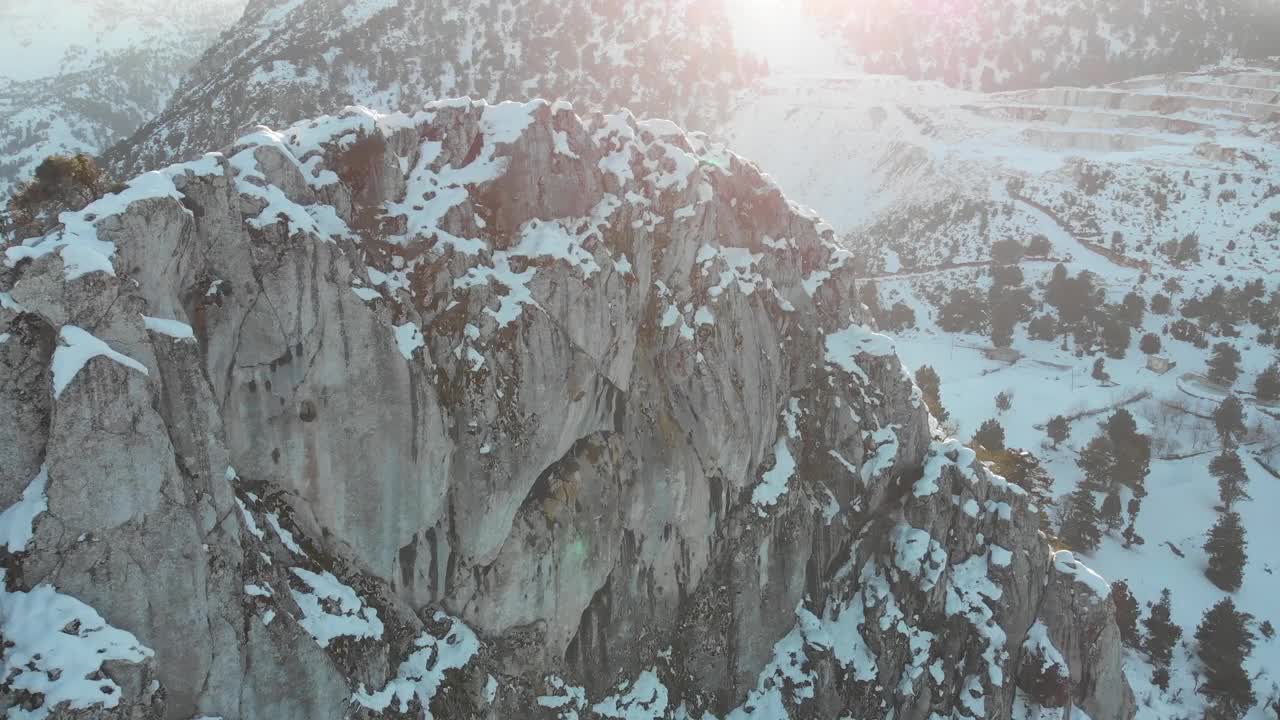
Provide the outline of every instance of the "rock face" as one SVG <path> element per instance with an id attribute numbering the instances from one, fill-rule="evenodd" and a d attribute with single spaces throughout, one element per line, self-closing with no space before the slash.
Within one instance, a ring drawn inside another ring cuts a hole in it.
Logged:
<path id="1" fill-rule="evenodd" d="M 640 115 L 662 117 L 697 126 L 721 114 L 744 79 L 722 0 L 645 0 L 622 2 L 519 0 L 498 3 L 451 0 L 257 0 L 189 74 L 163 113 L 107 154 L 108 165 L 123 178 L 227 144 L 258 122 L 279 126 L 325 113 L 344 103 L 386 111 L 411 110 L 430 100 L 461 95 L 501 100 L 567 96 L 584 108 L 610 110 L 625 107 Z"/>
<path id="2" fill-rule="evenodd" d="M 0 437 L 2 708 L 35 710 L 35 717 L 274 717 L 602 718 L 1067 717 L 1078 707 L 1095 720 L 1130 720 L 1135 704 L 1123 677 L 1109 586 L 1066 553 L 1052 554 L 1025 492 L 988 473 L 963 446 L 940 440 L 889 339 L 864 327 L 849 256 L 820 221 L 791 203 L 752 165 L 674 124 L 616 115 L 577 116 L 567 104 L 436 102 L 412 117 L 351 110 L 275 132 L 262 128 L 223 152 L 147 175 L 74 215 L 58 233 L 7 250 L 0 285 L 0 400 L 12 419 Z"/>

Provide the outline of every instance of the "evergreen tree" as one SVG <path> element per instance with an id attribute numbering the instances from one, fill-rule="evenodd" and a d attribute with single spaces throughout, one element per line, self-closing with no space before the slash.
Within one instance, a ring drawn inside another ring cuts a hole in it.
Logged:
<path id="1" fill-rule="evenodd" d="M 1070 435 L 1071 429 L 1069 421 L 1064 417 L 1060 415 L 1051 419 L 1048 424 L 1046 430 L 1048 437 L 1052 440 L 1054 449 L 1057 449 L 1060 444 L 1068 439 Z"/>
<path id="2" fill-rule="evenodd" d="M 1142 621 L 1146 631 L 1144 647 L 1148 656 L 1157 670 L 1153 675 L 1153 682 L 1163 689 L 1168 688 L 1168 669 L 1172 661 L 1173 651 L 1183 634 L 1182 628 L 1174 623 L 1171 618 L 1171 592 L 1166 587 L 1162 592 L 1160 601 L 1150 607 L 1149 616 Z"/>
<path id="3" fill-rule="evenodd" d="M 1122 504 L 1118 494 L 1114 490 L 1108 493 L 1103 502 L 1100 514 L 1100 518 L 1110 530 L 1115 531 L 1119 530 L 1123 526 L 1122 509 Z"/>
<path id="4" fill-rule="evenodd" d="M 1168 691 L 1170 680 L 1169 668 L 1165 667 L 1161 667 L 1157 666 L 1152 673 L 1152 683 L 1161 690 Z"/>
<path id="5" fill-rule="evenodd" d="M 1136 649 L 1140 646 L 1142 639 L 1138 629 L 1138 622 L 1140 614 L 1138 603 L 1128 587 L 1127 582 L 1122 580 L 1111 584 L 1111 596 L 1116 607 L 1116 620 L 1122 641 L 1126 646 Z"/>
<path id="6" fill-rule="evenodd" d="M 1000 452 L 1005 450 L 1005 431 L 998 421 L 994 419 L 990 419 L 982 424 L 973 438 L 973 443 L 993 452 Z"/>
<path id="7" fill-rule="evenodd" d="M 1238 436 L 1242 436 L 1246 431 L 1243 403 L 1234 395 L 1229 395 L 1215 410 L 1213 414 L 1214 423 L 1224 448 L 1234 447 Z"/>
<path id="8" fill-rule="evenodd" d="M 956 288 L 952 292 L 947 303 L 940 308 L 937 318 L 937 325 L 946 332 L 961 333 L 980 333 L 986 330 L 990 322 L 988 302 L 979 294 L 966 288 Z"/>
<path id="9" fill-rule="evenodd" d="M 1215 720 L 1239 720 L 1257 702 L 1251 680 L 1243 664 L 1254 648 L 1255 637 L 1249 626 L 1252 616 L 1237 609 L 1230 597 L 1223 599 L 1207 611 L 1195 633 L 1199 657 L 1205 669 L 1205 679 L 1198 691 L 1209 699 L 1211 707 L 1207 716 Z"/>
<path id="10" fill-rule="evenodd" d="M 1041 527 L 1045 534 L 1052 537 L 1055 533 L 1049 522 L 1048 511 L 1054 504 L 1052 493 L 1053 480 L 1035 455 L 1027 451 L 1009 448 L 1002 452 L 990 452 L 982 449 L 978 450 L 979 461 L 991 464 L 997 474 L 1027 491 L 1038 511 Z"/>
<path id="11" fill-rule="evenodd" d="M 1010 481 L 1015 482 L 1029 493 L 1038 512 L 1041 529 L 1049 538 L 1054 535 L 1049 518 L 1049 511 L 1055 503 L 1053 492 L 1053 479 L 1040 463 L 1039 459 L 1029 452 L 1011 451 L 1016 457 L 1014 472 L 1006 476 Z"/>
<path id="12" fill-rule="evenodd" d="M 1112 472 L 1114 480 L 1131 488 L 1137 497 L 1145 497 L 1145 480 L 1150 471 L 1151 449 L 1150 438 L 1138 432 L 1136 420 L 1127 409 L 1119 409 L 1103 426 L 1112 458 Z"/>
<path id="13" fill-rule="evenodd" d="M 1057 263 L 1052 272 L 1050 281 L 1046 285 L 1044 297 L 1046 302 L 1050 305 L 1056 308 L 1061 306 L 1065 298 L 1066 286 L 1069 276 L 1069 272 L 1063 263 Z"/>
<path id="14" fill-rule="evenodd" d="M 1145 300 L 1136 293 L 1131 291 L 1127 293 L 1122 302 L 1122 311 L 1121 316 L 1127 324 L 1134 328 L 1139 328 L 1142 324 L 1147 306 Z"/>
<path id="15" fill-rule="evenodd" d="M 1122 408 L 1115 411 L 1102 425 L 1108 438 L 1113 442 L 1125 442 L 1138 436 L 1137 427 L 1137 422 L 1132 413 Z"/>
<path id="16" fill-rule="evenodd" d="M 1077 465 L 1085 475 L 1085 485 L 1094 490 L 1104 490 L 1109 488 L 1113 480 L 1113 474 L 1114 460 L 1110 446 L 1105 436 L 1101 435 L 1092 439 L 1079 454 L 1077 458 Z"/>
<path id="17" fill-rule="evenodd" d="M 1234 512 L 1221 513 L 1218 521 L 1210 531 L 1204 549 L 1208 556 L 1208 566 L 1204 574 L 1217 586 L 1226 592 L 1235 592 L 1240 588 L 1247 559 L 1245 534 L 1239 514 Z"/>
<path id="18" fill-rule="evenodd" d="M 1012 239 L 1005 239 L 993 243 L 991 250 L 991 256 L 993 261 L 998 264 L 1005 265 L 1017 263 L 1021 260 L 1026 251 L 1024 247 L 1018 242 Z"/>
<path id="19" fill-rule="evenodd" d="M 1004 310 L 1005 305 L 998 305 L 993 308 L 991 323 L 991 337 L 992 345 L 997 348 L 1010 348 L 1013 343 L 1015 324 L 1015 319 Z"/>
<path id="20" fill-rule="evenodd" d="M 1110 377 L 1105 368 L 1105 360 L 1099 356 L 1096 360 L 1093 366 L 1091 376 L 1100 382 L 1108 382 Z"/>
<path id="21" fill-rule="evenodd" d="M 1103 322 L 1103 344 L 1108 357 L 1115 359 L 1124 359 L 1131 342 L 1131 328 L 1119 319 L 1109 318 Z"/>
<path id="22" fill-rule="evenodd" d="M 1096 550 L 1101 541 L 1100 519 L 1093 493 L 1082 483 L 1067 499 L 1060 521 L 1059 537 L 1068 548 L 1078 552 L 1091 553 Z"/>
<path id="23" fill-rule="evenodd" d="M 1027 327 L 1028 336 L 1033 339 L 1043 341 L 1051 341 L 1056 338 L 1058 330 L 1056 321 L 1051 315 L 1042 315 L 1031 320 Z"/>
<path id="24" fill-rule="evenodd" d="M 1231 510 L 1235 502 L 1242 499 L 1250 499 L 1245 489 L 1249 480 L 1247 471 L 1238 454 L 1235 450 L 1224 450 L 1220 455 L 1214 458 L 1210 465 L 1210 472 L 1218 481 L 1220 496 L 1223 506 L 1227 511 Z"/>
<path id="25" fill-rule="evenodd" d="M 887 326 L 889 330 L 900 331 L 916 327 L 916 317 L 914 311 L 908 306 L 901 302 L 896 302 L 892 307 L 889 314 Z"/>
<path id="26" fill-rule="evenodd" d="M 940 379 L 937 373 L 931 366 L 925 365 L 918 369 L 915 376 L 916 383 L 921 389 L 924 401 L 932 414 L 939 422 L 945 422 L 950 418 L 949 413 L 942 404 L 940 393 Z"/>
<path id="27" fill-rule="evenodd" d="M 1015 288 L 1023 285 L 1025 280 L 1025 276 L 1021 268 L 1015 264 L 1009 264 L 1005 265 L 996 265 L 991 268 L 991 272 L 993 287 L 998 289 Z"/>
<path id="28" fill-rule="evenodd" d="M 1160 337 L 1153 333 L 1147 333 L 1140 339 L 1140 350 L 1147 355 L 1155 355 L 1159 354 L 1162 348 L 1162 343 Z"/>
<path id="29" fill-rule="evenodd" d="M 1141 545 L 1145 544 L 1145 539 L 1136 532 L 1136 520 L 1141 508 L 1141 499 L 1137 497 L 1133 497 L 1129 501 L 1127 509 L 1129 522 L 1122 535 L 1125 541 L 1124 547 L 1128 548 L 1134 545 Z"/>
<path id="30" fill-rule="evenodd" d="M 1207 364 L 1208 368 L 1207 376 L 1212 382 L 1229 387 L 1236 382 L 1240 374 L 1239 365 L 1241 358 L 1240 352 L 1227 342 L 1220 342 L 1214 346 L 1213 353 Z"/>
<path id="31" fill-rule="evenodd" d="M 1186 235 L 1178 245 L 1174 260 L 1181 264 L 1200 262 L 1201 256 L 1198 236 L 1193 233 Z"/>
<path id="32" fill-rule="evenodd" d="M 1146 495 L 1145 480 L 1150 470 L 1151 449 L 1149 437 L 1138 432 L 1135 419 L 1127 410 L 1121 409 L 1101 425 L 1102 432 L 1090 441 L 1077 457 L 1077 464 L 1085 476 L 1081 486 L 1091 490 L 1108 492 L 1099 516 L 1111 530 L 1119 530 L 1123 524 L 1118 484 L 1129 487 L 1134 494 L 1128 505 L 1128 526 L 1122 534 L 1126 547 L 1144 542 L 1136 530 L 1136 518 L 1141 506 L 1141 499 Z"/>
<path id="33" fill-rule="evenodd" d="M 1255 389 L 1258 400 L 1269 403 L 1280 402 L 1280 363 L 1272 363 L 1256 378 Z"/>

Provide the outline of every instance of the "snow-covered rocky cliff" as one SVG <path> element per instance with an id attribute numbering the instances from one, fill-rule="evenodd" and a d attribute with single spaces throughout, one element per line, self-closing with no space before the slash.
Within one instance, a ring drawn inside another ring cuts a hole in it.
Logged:
<path id="1" fill-rule="evenodd" d="M 1134 714 L 1107 584 L 1068 553 L 1050 550 L 1027 493 L 986 471 L 963 445 L 941 440 L 890 339 L 866 327 L 848 255 L 817 217 L 791 203 L 753 166 L 699 135 L 625 114 L 577 116 L 565 102 L 488 105 L 463 101 L 435 103 L 411 117 L 356 110 L 242 137 L 225 151 L 134 178 L 127 189 L 65 217 L 61 231 L 5 251 L 0 283 L 0 405 L 12 420 L 0 428 L 1 708 L 35 717 L 509 718 L 1066 717 L 1129 720 Z"/>

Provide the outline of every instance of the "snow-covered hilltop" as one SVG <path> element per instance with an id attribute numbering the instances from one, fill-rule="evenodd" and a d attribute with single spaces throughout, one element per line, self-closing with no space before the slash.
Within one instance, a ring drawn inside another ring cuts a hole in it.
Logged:
<path id="1" fill-rule="evenodd" d="M 262 127 L 220 153 L 138 177 L 123 191 L 63 217 L 65 228 L 6 251 L 0 281 L 0 404 L 14 421 L 0 426 L 0 518 L 4 699 L 28 711 L 110 708 L 125 714 L 319 719 L 352 717 L 572 718 L 1049 717 L 1131 720 L 1135 701 L 1121 673 L 1121 646 L 1108 585 L 1075 558 L 1045 543 L 1031 494 L 983 469 L 970 449 L 935 437 L 923 396 L 896 358 L 893 341 L 866 328 L 850 257 L 816 216 L 793 205 L 757 168 L 701 135 L 626 114 L 578 116 L 566 102 L 488 105 L 465 100 L 436 103 L 409 117 L 352 109 L 275 132 Z"/>
<path id="2" fill-rule="evenodd" d="M 432 99 L 462 95 L 498 100 L 566 97 L 583 109 L 629 108 L 638 115 L 669 118 L 698 126 L 719 115 L 742 76 L 724 6 L 719 0 L 643 0 L 621 3 L 527 0 L 511 3 L 404 0 L 283 0 L 250 4 L 244 16 L 195 69 L 163 114 L 109 154 L 112 167 L 135 173 L 227 143 L 254 123 L 278 125 L 329 112 L 347 102 L 385 111 L 413 109 Z"/>
<path id="3" fill-rule="evenodd" d="M 187 69 L 215 37 L 238 18 L 245 0 L 124 0 L 70 0 L 52 3 L 35 0 L 7 0 L 0 4 L 0 197 L 7 199 L 12 183 L 29 178 L 36 165 L 50 154 L 83 152 L 94 155 L 131 133 L 163 108 Z"/>

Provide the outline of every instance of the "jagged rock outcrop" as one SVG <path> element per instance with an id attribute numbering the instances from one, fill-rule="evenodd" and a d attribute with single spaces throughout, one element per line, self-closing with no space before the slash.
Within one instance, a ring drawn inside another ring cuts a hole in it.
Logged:
<path id="1" fill-rule="evenodd" d="M 864 327 L 849 256 L 817 218 L 790 203 L 758 169 L 697 134 L 625 114 L 578 117 L 566 103 L 488 104 L 438 102 L 410 117 L 353 109 L 276 132 L 262 128 L 223 152 L 136 178 L 126 190 L 67 216 L 60 232 L 6 250 L 0 285 L 0 401 L 14 419 L 0 435 L 2 708 L 27 708 L 41 716 L 291 718 L 402 716 L 450 718 L 563 717 L 1061 717 L 1077 706 L 1095 720 L 1130 720 L 1134 711 L 1106 584 L 1067 554 L 1050 552 L 1026 493 L 990 474 L 960 444 L 935 440 L 922 399 L 885 338 Z"/>

